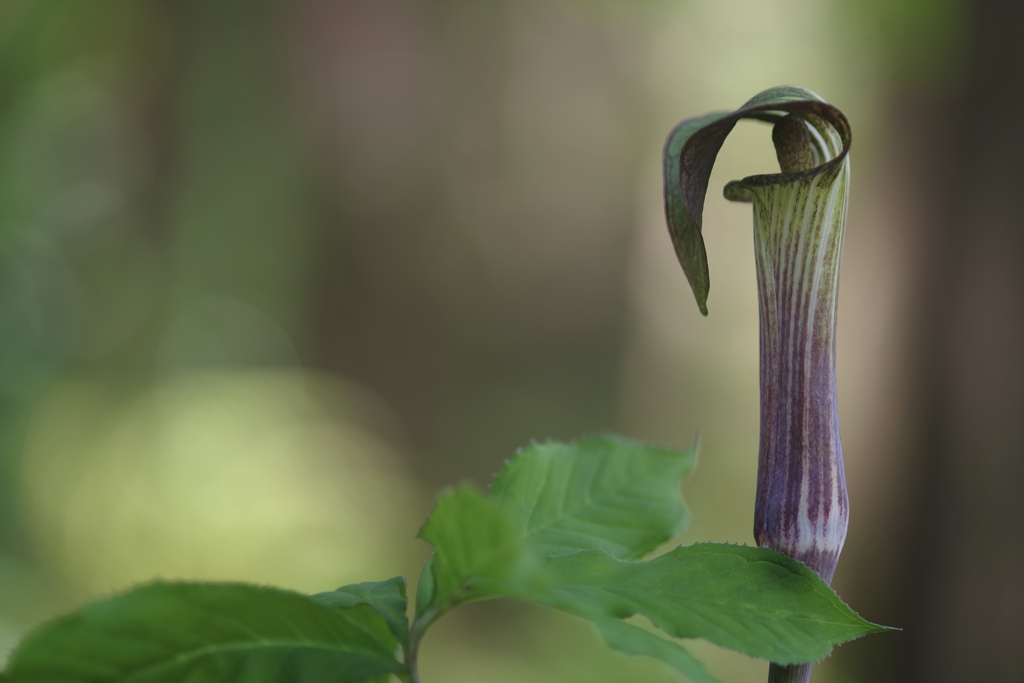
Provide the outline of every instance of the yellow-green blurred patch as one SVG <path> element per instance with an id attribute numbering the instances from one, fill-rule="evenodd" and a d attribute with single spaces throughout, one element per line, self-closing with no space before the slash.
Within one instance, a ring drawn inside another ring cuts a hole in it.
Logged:
<path id="1" fill-rule="evenodd" d="M 24 512 L 31 537 L 48 568 L 80 594 L 111 590 L 156 577 L 241 580 L 315 591 L 405 571 L 416 548 L 415 492 L 395 453 L 360 421 L 357 394 L 343 383 L 294 371 L 250 371 L 179 375 L 132 400 L 113 397 L 87 381 L 63 386 L 41 402 L 30 431 L 23 466 Z"/>

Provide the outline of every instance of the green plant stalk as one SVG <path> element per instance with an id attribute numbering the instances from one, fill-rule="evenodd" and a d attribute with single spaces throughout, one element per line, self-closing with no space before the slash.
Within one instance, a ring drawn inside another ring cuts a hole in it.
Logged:
<path id="1" fill-rule="evenodd" d="M 728 200 L 752 202 L 760 321 L 760 370 L 761 422 L 754 532 L 758 545 L 780 551 L 817 571 L 827 583 L 832 579 L 845 538 L 849 515 L 836 403 L 835 342 L 838 285 L 850 173 L 849 159 L 850 129 L 844 115 L 807 90 L 780 87 L 758 95 L 736 112 L 706 116 L 680 123 L 666 143 L 666 211 L 674 245 L 701 308 L 706 313 L 708 278 L 699 218 L 710 169 L 719 148 L 739 118 L 757 118 L 774 124 L 773 137 L 782 173 L 748 177 L 728 184 L 724 191 Z M 810 680 L 811 664 L 784 667 L 771 665 L 769 683 L 798 683 Z"/>
<path id="2" fill-rule="evenodd" d="M 426 630 L 441 614 L 432 611 L 421 619 L 415 621 L 410 630 L 409 646 L 404 658 L 404 664 L 406 668 L 406 672 L 402 680 L 406 683 L 422 683 L 418 671 L 418 662 L 419 650 L 422 638 Z"/>

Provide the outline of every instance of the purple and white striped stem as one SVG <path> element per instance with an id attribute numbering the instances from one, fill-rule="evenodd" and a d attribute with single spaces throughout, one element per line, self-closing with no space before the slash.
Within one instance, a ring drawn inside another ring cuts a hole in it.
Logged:
<path id="1" fill-rule="evenodd" d="M 842 248 L 850 170 L 849 159 L 814 175 L 776 184 L 747 185 L 741 180 L 727 186 L 726 194 L 731 198 L 752 200 L 754 211 L 754 233 L 760 317 L 761 428 L 754 530 L 757 544 L 783 552 L 815 569 L 827 582 L 831 582 L 847 531 L 849 512 L 838 423 L 835 369 L 835 336 L 840 257 Z M 773 137 L 784 174 L 792 174 L 810 170 L 841 155 L 844 143 L 829 123 L 814 115 L 790 114 L 776 124 Z"/>
<path id="2" fill-rule="evenodd" d="M 838 285 L 850 173 L 850 126 L 842 113 L 805 88 L 779 87 L 760 93 L 735 112 L 709 114 L 679 123 L 669 136 L 664 151 L 666 217 L 676 252 L 704 315 L 710 283 L 702 234 L 702 211 L 711 169 L 726 136 L 741 118 L 754 118 L 774 124 L 773 137 L 782 173 L 748 177 L 728 184 L 724 190 L 728 199 L 752 202 L 760 321 L 760 361 L 761 423 L 754 528 L 756 542 L 805 563 L 831 583 L 846 536 L 849 508 L 839 431 L 836 388 L 835 345 Z M 810 678 L 812 664 L 787 666 L 771 664 L 768 683 L 806 683 Z"/>

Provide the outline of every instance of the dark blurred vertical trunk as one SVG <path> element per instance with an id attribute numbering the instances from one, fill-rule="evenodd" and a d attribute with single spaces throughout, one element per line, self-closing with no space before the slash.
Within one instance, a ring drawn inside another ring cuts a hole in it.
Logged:
<path id="1" fill-rule="evenodd" d="M 920 220 L 915 247 L 922 257 L 908 367 L 916 423 L 910 425 L 912 472 L 905 509 L 910 517 L 896 523 L 905 531 L 892 540 L 893 566 L 889 595 L 863 596 L 876 604 L 859 604 L 866 614 L 902 626 L 904 632 L 862 649 L 857 680 L 913 682 L 1024 681 L 1024 659 L 1020 651 L 1024 605 L 1024 210 L 1024 4 L 1014 0 L 978 0 L 973 4 L 969 61 L 961 86 L 941 97 L 899 94 L 896 115 L 903 135 L 897 163 L 907 169 L 913 212 Z"/>
<path id="2" fill-rule="evenodd" d="M 379 0 L 369 3 L 306 0 L 294 4 L 294 51 L 301 94 L 326 172 L 318 194 L 322 228 L 311 240 L 312 364 L 372 389 L 397 413 L 401 440 L 417 477 L 429 490 L 466 476 L 485 480 L 501 459 L 538 434 L 565 438 L 613 426 L 623 333 L 627 230 L 634 211 L 631 187 L 639 157 L 611 142 L 598 157 L 607 171 L 595 173 L 588 203 L 604 207 L 593 233 L 614 235 L 622 250 L 583 244 L 561 271 L 528 261 L 550 251 L 541 236 L 516 267 L 525 274 L 538 268 L 546 275 L 508 286 L 484 243 L 520 244 L 514 239 L 493 237 L 502 229 L 517 233 L 519 221 L 550 226 L 554 246 L 563 232 L 561 221 L 591 221 L 583 206 L 535 198 L 517 159 L 509 104 L 515 83 L 537 78 L 521 61 L 525 35 L 549 36 L 565 27 L 561 59 L 598 83 L 593 92 L 610 94 L 611 115 L 629 121 L 634 107 L 618 49 L 602 20 L 582 12 L 549 10 L 544 3 L 525 11 L 513 0 L 418 2 L 414 0 Z M 540 100 L 530 103 L 540 135 L 558 125 Z M 577 282 L 603 268 L 592 289 L 584 291 Z M 506 264 L 520 259 L 509 249 Z"/>

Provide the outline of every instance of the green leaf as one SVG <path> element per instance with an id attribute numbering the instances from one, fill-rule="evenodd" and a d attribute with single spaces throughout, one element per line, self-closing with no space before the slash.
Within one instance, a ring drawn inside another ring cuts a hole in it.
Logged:
<path id="1" fill-rule="evenodd" d="M 230 681 L 237 683 L 285 683 L 293 681 L 336 683 L 356 683 L 404 670 L 394 657 L 394 643 L 383 620 L 371 607 L 362 604 L 348 610 L 331 610 L 299 594 L 276 589 L 234 584 L 157 583 L 90 605 L 76 613 L 52 621 L 30 634 L 12 654 L 7 673 L 12 683 L 196 683 Z"/>
<path id="2" fill-rule="evenodd" d="M 426 561 L 421 572 L 417 586 L 415 608 L 415 614 L 417 618 L 425 613 L 434 602 L 435 582 L 434 574 L 433 570 L 434 556 L 430 556 Z"/>
<path id="3" fill-rule="evenodd" d="M 695 461 L 695 450 L 675 451 L 652 447 L 616 436 L 595 436 L 570 444 L 549 442 L 529 446 L 510 460 L 495 479 L 489 496 L 510 514 L 526 543 L 540 557 L 555 557 L 582 550 L 600 549 L 617 558 L 634 559 L 649 553 L 683 529 L 690 517 L 679 492 L 680 479 L 692 471 Z"/>
<path id="4" fill-rule="evenodd" d="M 462 486 L 442 494 L 419 535 L 436 548 L 430 565 L 434 579 L 428 608 L 446 610 L 458 604 L 503 595 L 516 590 L 529 590 L 528 579 L 535 573 L 536 563 L 531 553 L 524 547 L 522 536 L 506 512 L 496 503 L 488 499 L 478 490 L 470 486 Z"/>
<path id="5" fill-rule="evenodd" d="M 599 551 L 584 552 L 553 559 L 547 565 L 553 583 L 548 593 L 537 593 L 527 598 L 586 618 L 625 617 L 637 614 L 647 617 L 655 627 L 677 638 L 702 638 L 724 647 L 782 664 L 813 662 L 825 657 L 835 645 L 869 633 L 888 630 L 866 621 L 847 607 L 813 570 L 774 551 L 760 548 L 714 544 L 681 547 L 647 562 L 624 562 Z"/>
<path id="6" fill-rule="evenodd" d="M 594 617 L 589 620 L 595 625 L 607 645 L 614 650 L 629 655 L 648 656 L 659 660 L 685 676 L 694 683 L 721 683 L 708 673 L 704 665 L 678 643 L 661 637 L 656 634 L 618 619 Z"/>
<path id="7" fill-rule="evenodd" d="M 630 561 L 657 547 L 681 529 L 688 516 L 678 491 L 679 479 L 693 469 L 694 452 L 675 452 L 652 448 L 614 437 L 600 436 L 569 445 L 552 443 L 530 446 L 510 461 L 496 479 L 488 498 L 472 487 L 460 487 L 442 495 L 420 535 L 436 547 L 421 576 L 413 634 L 415 642 L 437 617 L 458 604 L 503 596 L 556 608 L 592 621 L 612 648 L 628 654 L 653 656 L 697 683 L 716 681 L 680 643 L 620 620 L 639 614 L 671 638 L 700 638 L 754 656 L 785 664 L 815 661 L 827 655 L 834 645 L 884 628 L 868 623 L 849 609 L 813 570 L 778 553 L 765 549 L 709 544 L 678 548 L 646 562 Z"/>
<path id="8" fill-rule="evenodd" d="M 772 184 L 817 175 L 842 164 L 847 155 L 851 139 L 850 127 L 844 115 L 812 92 L 799 87 L 783 86 L 764 91 L 733 112 L 714 113 L 682 121 L 671 132 L 664 147 L 663 158 L 665 211 L 670 233 L 678 259 L 690 284 L 701 312 L 706 316 L 709 279 L 706 251 L 702 235 L 702 213 L 712 167 L 725 139 L 740 119 L 751 118 L 774 122 L 781 118 L 783 112 L 802 112 L 820 116 L 837 130 L 843 142 L 843 151 L 837 157 L 806 172 L 762 175 L 745 178 L 739 184 L 747 186 Z"/>
<path id="9" fill-rule="evenodd" d="M 407 614 L 406 582 L 403 577 L 395 577 L 384 581 L 363 583 L 343 586 L 334 591 L 317 594 L 309 597 L 318 603 L 334 609 L 348 610 L 359 605 L 367 605 L 382 617 L 391 633 L 404 650 L 408 650 L 408 641 L 409 623 Z"/>

